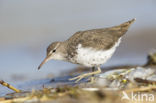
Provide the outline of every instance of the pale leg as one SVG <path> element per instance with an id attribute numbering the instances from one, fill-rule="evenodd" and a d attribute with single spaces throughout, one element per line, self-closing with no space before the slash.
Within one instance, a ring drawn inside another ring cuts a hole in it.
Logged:
<path id="1" fill-rule="evenodd" d="M 90 77 L 90 81 L 89 79 L 90 83 L 94 83 L 94 78 L 95 80 L 94 74 Z M 96 71 L 95 70 L 95 67 L 92 67 L 92 72 Z"/>
<path id="2" fill-rule="evenodd" d="M 95 74 L 98 74 L 101 73 L 101 70 L 99 66 L 97 68 L 99 70 L 90 73 L 83 74 L 73 78 L 72 78 L 68 80 L 76 80 L 75 82 L 77 83 L 79 81 L 84 78 L 88 76 L 95 75 Z M 77 80 L 76 79 L 77 79 Z"/>

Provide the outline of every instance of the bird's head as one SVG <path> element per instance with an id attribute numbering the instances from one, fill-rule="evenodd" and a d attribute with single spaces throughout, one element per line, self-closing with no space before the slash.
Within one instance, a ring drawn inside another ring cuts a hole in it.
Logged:
<path id="1" fill-rule="evenodd" d="M 62 42 L 54 42 L 50 44 L 47 49 L 47 56 L 46 57 L 39 66 L 38 69 L 40 69 L 44 63 L 45 64 L 47 62 L 52 59 L 59 60 L 63 60 L 64 59 L 63 52 L 62 54 L 63 49 Z"/>

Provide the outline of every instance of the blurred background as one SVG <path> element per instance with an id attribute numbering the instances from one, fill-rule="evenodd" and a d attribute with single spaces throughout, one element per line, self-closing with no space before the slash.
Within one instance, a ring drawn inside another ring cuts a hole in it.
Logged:
<path id="1" fill-rule="evenodd" d="M 129 20 L 133 18 L 137 19 L 135 23 L 131 27 L 122 40 L 122 42 L 113 56 L 103 67 L 122 65 L 131 64 L 135 65 L 137 64 L 141 65 L 145 63 L 147 54 L 153 49 L 156 48 L 156 12 L 156 0 L 96 0 L 11 0 L 0 0 L 0 79 L 9 82 L 27 81 L 28 80 L 44 78 L 52 74 L 56 76 L 61 72 L 73 69 L 79 65 L 77 65 L 61 61 L 51 61 L 47 63 L 38 71 L 37 68 L 46 55 L 46 49 L 48 45 L 52 42 L 57 41 L 62 41 L 68 39 L 71 35 L 80 30 L 84 30 L 91 29 L 108 27 L 118 25 Z"/>

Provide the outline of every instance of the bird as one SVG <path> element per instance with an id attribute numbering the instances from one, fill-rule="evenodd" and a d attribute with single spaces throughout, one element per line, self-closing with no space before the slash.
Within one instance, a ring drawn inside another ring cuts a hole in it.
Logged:
<path id="1" fill-rule="evenodd" d="M 84 78 L 89 77 L 93 75 L 101 73 L 101 69 L 100 66 L 108 61 L 114 53 L 116 49 L 119 45 L 123 36 L 128 30 L 128 29 L 130 26 L 136 19 L 132 19 L 119 25 L 105 28 L 101 28 L 88 30 L 79 31 L 75 33 L 68 39 L 64 41 L 59 41 L 53 42 L 48 46 L 47 51 L 46 57 L 41 63 L 38 67 L 38 71 L 42 66 L 42 65 L 46 63 L 48 61 L 53 59 L 54 60 L 60 60 L 70 62 L 74 64 L 78 64 L 87 67 L 92 68 L 92 72 L 86 73 L 69 79 L 70 81 L 75 80 L 76 83 L 83 79 Z M 95 71 L 93 70 L 98 69 Z"/>

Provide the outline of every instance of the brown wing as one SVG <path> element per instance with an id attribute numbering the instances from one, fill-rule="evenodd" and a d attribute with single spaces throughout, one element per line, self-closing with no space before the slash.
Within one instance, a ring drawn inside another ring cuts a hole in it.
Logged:
<path id="1" fill-rule="evenodd" d="M 110 48 L 114 45 L 115 41 L 116 43 L 118 39 L 125 34 L 129 26 L 134 20 L 133 18 L 133 20 L 126 22 L 118 26 L 111 27 L 109 28 L 95 29 L 83 31 L 76 32 L 74 35 L 67 40 L 69 44 L 68 45 L 68 51 L 70 51 L 70 52 L 75 50 L 78 44 L 80 44 L 84 47 L 92 47 L 98 50 L 102 50 L 100 49 L 106 50 Z"/>
<path id="2" fill-rule="evenodd" d="M 70 46 L 72 43 L 72 46 L 78 46 L 76 45 L 80 44 L 84 47 L 92 47 L 96 49 L 109 49 L 114 43 L 114 41 L 117 41 L 117 37 L 115 37 L 110 33 L 109 32 L 109 31 L 105 29 L 106 30 L 102 29 L 100 30 L 96 29 L 98 30 L 91 30 L 79 32 L 75 33 L 69 40 Z"/>

